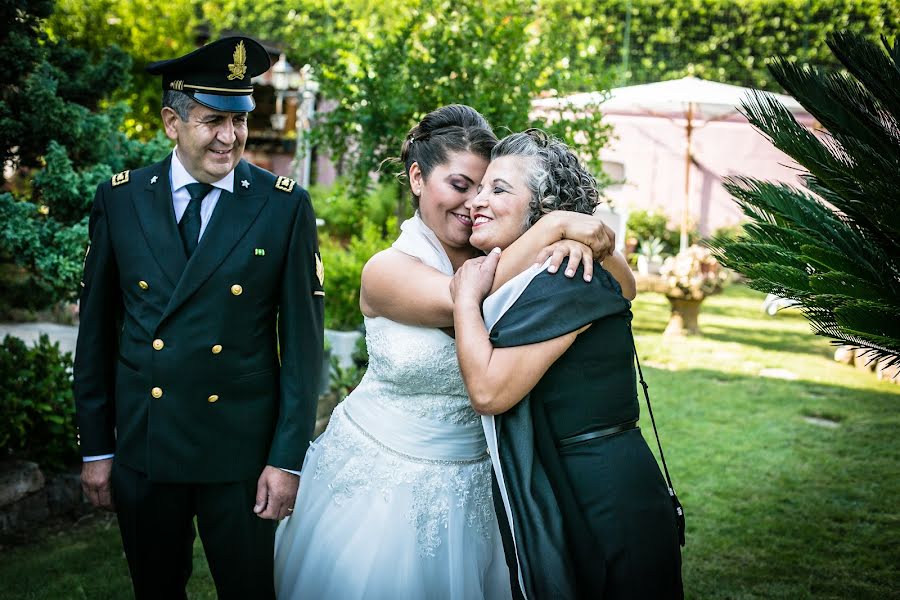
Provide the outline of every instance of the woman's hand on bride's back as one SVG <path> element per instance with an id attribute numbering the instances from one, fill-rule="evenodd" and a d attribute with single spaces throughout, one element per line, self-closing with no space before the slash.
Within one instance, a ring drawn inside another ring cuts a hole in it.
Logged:
<path id="1" fill-rule="evenodd" d="M 542 219 L 551 218 L 560 231 L 560 238 L 579 242 L 591 248 L 592 258 L 600 263 L 615 251 L 615 232 L 599 217 L 571 211 L 553 211 Z"/>
<path id="2" fill-rule="evenodd" d="M 548 268 L 549 273 L 554 273 L 558 271 L 564 260 L 568 257 L 566 265 L 565 276 L 570 278 L 574 276 L 580 263 L 584 266 L 583 277 L 584 281 L 590 281 L 593 275 L 594 260 L 591 248 L 583 243 L 572 240 L 565 239 L 545 247 L 538 255 L 536 259 L 536 265 L 542 265 L 549 257 L 550 261 Z"/>

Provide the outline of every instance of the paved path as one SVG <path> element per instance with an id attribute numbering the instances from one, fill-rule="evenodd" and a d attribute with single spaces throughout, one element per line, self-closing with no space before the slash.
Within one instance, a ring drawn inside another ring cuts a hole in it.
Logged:
<path id="1" fill-rule="evenodd" d="M 47 334 L 52 341 L 59 341 L 60 351 L 74 353 L 78 328 L 77 326 L 63 325 L 52 323 L 32 322 L 30 323 L 0 323 L 0 340 L 9 335 L 20 338 L 29 345 L 35 343 L 42 333 Z"/>

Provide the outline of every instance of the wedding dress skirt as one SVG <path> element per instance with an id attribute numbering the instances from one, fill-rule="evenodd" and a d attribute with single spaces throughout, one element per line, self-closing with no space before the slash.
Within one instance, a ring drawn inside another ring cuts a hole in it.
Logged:
<path id="1" fill-rule="evenodd" d="M 439 330 L 402 325 L 383 318 L 366 319 L 370 366 L 360 385 L 335 409 L 327 429 L 311 446 L 305 459 L 294 513 L 280 525 L 276 537 L 275 574 L 278 598 L 392 599 L 445 599 L 510 598 L 509 579 L 492 500 L 490 462 L 479 418 L 470 407 L 460 375 L 453 340 Z"/>

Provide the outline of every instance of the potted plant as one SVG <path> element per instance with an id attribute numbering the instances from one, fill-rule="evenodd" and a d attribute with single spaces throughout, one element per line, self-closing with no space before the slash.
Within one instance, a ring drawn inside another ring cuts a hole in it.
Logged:
<path id="1" fill-rule="evenodd" d="M 698 321 L 701 303 L 708 296 L 721 292 L 728 276 L 707 248 L 693 245 L 676 255 L 667 259 L 659 270 L 664 282 L 665 294 L 671 305 L 671 317 L 663 335 L 696 335 L 701 334 Z"/>
<path id="2" fill-rule="evenodd" d="M 664 247 L 662 240 L 658 237 L 654 236 L 646 239 L 641 242 L 638 248 L 637 255 L 637 265 L 638 271 L 641 275 L 658 274 L 663 263 L 662 254 Z"/>

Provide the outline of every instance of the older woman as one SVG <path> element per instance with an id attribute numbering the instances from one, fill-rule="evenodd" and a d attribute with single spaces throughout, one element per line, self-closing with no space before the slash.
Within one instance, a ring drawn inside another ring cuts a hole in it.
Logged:
<path id="1" fill-rule="evenodd" d="M 468 261 L 457 273 L 452 285 L 458 358 L 473 408 L 486 417 L 485 424 L 506 518 L 499 521 L 508 527 L 505 545 L 514 580 L 527 598 L 682 598 L 677 510 L 655 460 L 636 425 L 639 414 L 633 358 L 630 302 L 623 297 L 618 282 L 600 265 L 595 265 L 592 281 L 563 278 L 536 267 L 516 277 L 487 298 L 500 253 L 548 212 L 561 209 L 591 214 L 599 201 L 595 182 L 566 146 L 535 130 L 506 137 L 494 149 L 477 196 L 468 203 L 473 224 L 471 244 L 491 254 Z"/>

